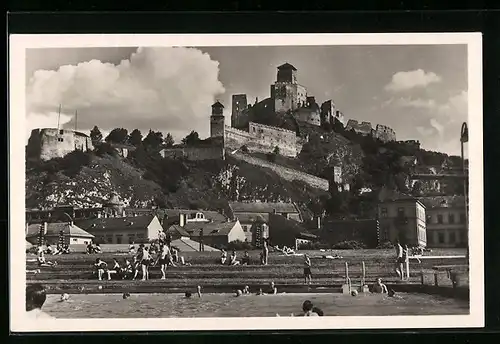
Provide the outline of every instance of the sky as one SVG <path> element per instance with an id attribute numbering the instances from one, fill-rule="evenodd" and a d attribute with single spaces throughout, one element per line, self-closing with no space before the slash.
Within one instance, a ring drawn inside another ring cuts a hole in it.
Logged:
<path id="1" fill-rule="evenodd" d="M 245 93 L 251 103 L 270 97 L 270 86 L 276 79 L 276 67 L 286 62 L 296 66 L 298 82 L 307 88 L 308 95 L 315 96 L 318 103 L 333 99 L 346 118 L 391 126 L 395 130 L 398 140 L 415 139 L 421 142 L 422 148 L 460 155 L 459 135 L 462 122 L 467 120 L 467 45 L 408 45 L 404 46 L 304 46 L 165 48 L 60 48 L 28 49 L 26 53 L 26 69 L 27 137 L 32 128 L 57 127 L 59 105 L 61 105 L 61 124 L 67 128 L 75 129 L 75 111 L 77 114 L 76 128 L 86 133 L 96 124 L 105 135 L 113 128 L 140 129 L 144 136 L 149 129 L 172 133 L 177 141 L 193 130 L 199 131 L 201 138 L 209 135 L 210 105 L 217 99 L 225 105 L 226 123 L 230 124 L 231 94 Z"/>

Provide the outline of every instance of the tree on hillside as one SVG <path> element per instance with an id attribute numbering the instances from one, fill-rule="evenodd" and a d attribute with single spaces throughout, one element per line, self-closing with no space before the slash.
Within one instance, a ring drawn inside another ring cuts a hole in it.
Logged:
<path id="1" fill-rule="evenodd" d="M 105 142 L 104 142 L 97 147 L 96 151 L 96 155 L 100 157 L 109 156 L 117 156 L 117 152 L 109 143 Z"/>
<path id="2" fill-rule="evenodd" d="M 90 131 L 90 136 L 92 143 L 94 146 L 98 146 L 102 141 L 103 137 L 101 132 L 97 126 L 93 126 L 95 127 Z"/>
<path id="3" fill-rule="evenodd" d="M 185 138 L 182 139 L 182 143 L 186 145 L 193 145 L 199 142 L 200 140 L 199 135 L 196 131 L 192 130 Z"/>
<path id="4" fill-rule="evenodd" d="M 167 147 L 172 147 L 175 143 L 175 142 L 172 135 L 169 133 L 168 132 L 163 141 L 163 144 Z"/>
<path id="5" fill-rule="evenodd" d="M 143 139 L 143 144 L 147 149 L 152 150 L 158 150 L 160 149 L 162 144 L 163 144 L 163 135 L 160 131 L 156 132 L 152 130 L 150 130 L 147 136 Z"/>
<path id="6" fill-rule="evenodd" d="M 273 149 L 273 154 L 278 155 L 280 154 L 280 148 L 278 146 L 274 146 L 276 147 Z"/>
<path id="7" fill-rule="evenodd" d="M 127 144 L 129 138 L 127 129 L 121 128 L 114 128 L 109 134 L 106 138 L 105 141 L 109 143 Z"/>
<path id="8" fill-rule="evenodd" d="M 128 142 L 132 145 L 136 147 L 140 145 L 142 142 L 143 136 L 140 130 L 136 129 L 135 129 L 130 133 Z"/>

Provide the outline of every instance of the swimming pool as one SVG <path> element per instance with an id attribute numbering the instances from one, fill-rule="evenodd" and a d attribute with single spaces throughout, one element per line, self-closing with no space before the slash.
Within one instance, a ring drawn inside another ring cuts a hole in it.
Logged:
<path id="1" fill-rule="evenodd" d="M 49 295 L 43 309 L 48 313 L 57 318 L 154 318 L 187 317 L 274 317 L 278 313 L 283 316 L 300 313 L 303 301 L 310 300 L 318 307 L 322 309 L 326 316 L 375 316 L 398 315 L 460 315 L 469 314 L 469 305 L 467 301 L 426 294 L 406 293 L 398 293 L 397 299 L 380 294 L 361 294 L 355 297 L 341 294 L 285 294 L 257 296 L 251 295 L 236 297 L 231 294 L 204 294 L 201 299 L 195 296 L 188 299 L 181 294 L 132 294 L 130 298 L 124 300 L 121 294 L 72 294 L 68 301 L 60 302 L 60 295 Z"/>

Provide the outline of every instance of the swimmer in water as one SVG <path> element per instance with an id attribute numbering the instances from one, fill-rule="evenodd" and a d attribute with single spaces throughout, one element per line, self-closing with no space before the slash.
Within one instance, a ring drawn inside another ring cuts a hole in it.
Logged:
<path id="1" fill-rule="evenodd" d="M 192 295 L 191 292 L 185 292 L 185 298 L 191 298 Z"/>
<path id="2" fill-rule="evenodd" d="M 378 277 L 376 282 L 372 287 L 372 292 L 375 293 L 383 293 L 388 294 L 388 290 L 385 284 L 383 284 L 380 278 L 379 279 Z"/>
<path id="3" fill-rule="evenodd" d="M 60 302 L 63 302 L 68 300 L 69 299 L 69 295 L 66 293 L 62 294 L 61 295 Z"/>
<path id="4" fill-rule="evenodd" d="M 269 290 L 267 294 L 274 295 L 278 293 L 277 287 L 276 287 L 274 282 L 271 282 L 269 286 Z"/>
<path id="5" fill-rule="evenodd" d="M 123 299 L 128 299 L 130 297 L 130 293 L 127 292 L 122 295 Z"/>
<path id="6" fill-rule="evenodd" d="M 245 286 L 242 292 L 244 292 L 242 293 L 246 295 L 250 294 L 249 286 Z"/>
<path id="7" fill-rule="evenodd" d="M 238 297 L 243 295 L 243 294 L 242 290 L 240 290 L 238 289 L 235 294 L 235 297 Z"/>
<path id="8" fill-rule="evenodd" d="M 256 295 L 264 295 L 262 288 L 261 287 Z"/>

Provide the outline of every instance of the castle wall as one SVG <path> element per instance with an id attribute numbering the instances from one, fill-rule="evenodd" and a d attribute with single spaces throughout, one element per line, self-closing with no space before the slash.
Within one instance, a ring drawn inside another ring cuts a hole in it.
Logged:
<path id="1" fill-rule="evenodd" d="M 374 132 L 374 136 L 384 142 L 395 141 L 396 139 L 396 135 L 395 131 L 391 128 L 387 126 L 379 124 L 378 123 Z"/>
<path id="2" fill-rule="evenodd" d="M 177 147 L 165 148 L 161 151 L 161 155 L 165 158 L 178 159 L 185 159 L 193 161 L 206 160 L 225 160 L 225 151 L 223 145 L 220 146 L 196 147 Z"/>
<path id="3" fill-rule="evenodd" d="M 320 112 L 306 107 L 304 107 L 296 110 L 294 114 L 297 120 L 299 121 L 308 123 L 312 125 L 319 126 L 321 125 L 321 119 Z"/>
<path id="4" fill-rule="evenodd" d="M 32 131 L 28 144 L 27 150 L 29 153 L 29 158 L 32 158 L 44 160 L 49 160 L 53 158 L 62 157 L 75 150 L 87 151 L 93 149 L 93 146 L 90 137 L 82 133 L 69 130 L 59 130 L 55 128 L 45 128 L 43 129 L 36 129 Z"/>
<path id="5" fill-rule="evenodd" d="M 243 117 L 242 115 L 243 113 L 248 107 L 247 97 L 246 94 L 237 94 L 232 96 L 232 105 L 231 126 L 234 127 L 239 127 L 247 125 L 247 123 Z"/>
<path id="6" fill-rule="evenodd" d="M 328 191 L 329 184 L 327 180 L 299 171 L 292 169 L 261 159 L 256 158 L 242 153 L 236 152 L 232 156 L 239 160 L 241 160 L 254 165 L 270 169 L 280 176 L 282 178 L 289 181 L 299 180 L 315 188 L 322 189 L 320 190 Z"/>
<path id="7" fill-rule="evenodd" d="M 296 136 L 295 132 L 279 128 L 277 128 L 250 122 L 249 127 L 249 132 L 228 127 L 225 130 L 225 147 L 235 150 L 241 148 L 244 144 L 251 152 L 269 153 L 273 151 L 276 146 L 278 146 L 282 155 L 294 157 L 299 153 L 302 148 L 302 141 Z"/>
<path id="8" fill-rule="evenodd" d="M 282 113 L 293 110 L 297 108 L 297 85 L 295 84 L 276 82 L 275 84 L 274 91 L 275 111 L 278 113 Z"/>
<path id="9" fill-rule="evenodd" d="M 356 133 L 367 136 L 368 135 L 372 135 L 373 130 L 370 122 L 364 122 L 360 123 L 356 120 L 349 120 L 346 126 L 346 130 L 350 130 L 353 129 Z"/>
<path id="10" fill-rule="evenodd" d="M 223 137 L 224 135 L 224 130 L 225 126 L 224 121 L 224 116 L 214 115 L 212 115 L 210 119 L 210 137 Z"/>

